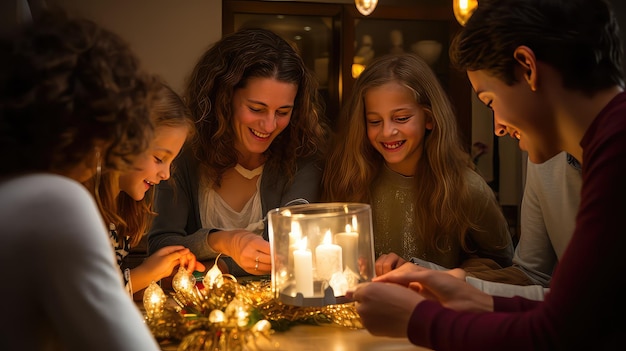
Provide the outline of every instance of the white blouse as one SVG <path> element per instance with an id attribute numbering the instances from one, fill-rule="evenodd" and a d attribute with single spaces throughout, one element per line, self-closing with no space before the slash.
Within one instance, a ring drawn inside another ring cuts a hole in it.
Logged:
<path id="1" fill-rule="evenodd" d="M 260 193 L 261 174 L 258 178 L 256 185 L 256 192 L 248 201 L 240 212 L 233 210 L 213 188 L 211 183 L 208 181 L 201 182 L 199 190 L 199 207 L 202 225 L 203 228 L 216 228 L 226 230 L 245 229 L 260 235 L 264 232 L 264 227 L 261 198 Z"/>

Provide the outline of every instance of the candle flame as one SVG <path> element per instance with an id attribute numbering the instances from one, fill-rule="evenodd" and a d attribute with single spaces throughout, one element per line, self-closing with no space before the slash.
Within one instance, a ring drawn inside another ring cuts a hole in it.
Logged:
<path id="1" fill-rule="evenodd" d="M 323 240 L 323 244 L 332 244 L 332 235 L 330 230 L 327 230 L 324 236 Z"/>
<path id="2" fill-rule="evenodd" d="M 292 221 L 291 224 L 291 230 L 290 235 L 293 239 L 294 240 L 299 241 L 302 237 L 302 232 L 301 228 L 300 223 L 296 221 Z"/>
<path id="3" fill-rule="evenodd" d="M 308 245 L 308 238 L 305 236 L 296 242 L 295 246 L 297 250 L 306 250 Z"/>

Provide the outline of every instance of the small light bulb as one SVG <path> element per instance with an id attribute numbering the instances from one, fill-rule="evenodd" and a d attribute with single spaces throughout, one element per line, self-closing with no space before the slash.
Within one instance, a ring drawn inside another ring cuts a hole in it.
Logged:
<path id="1" fill-rule="evenodd" d="M 367 16 L 371 14 L 377 6 L 378 0 L 355 0 L 355 5 L 358 10 L 362 15 Z"/>
<path id="2" fill-rule="evenodd" d="M 206 288 L 218 288 L 222 286 L 224 282 L 222 273 L 218 266 L 216 258 L 216 263 L 208 270 L 203 280 L 203 282 Z"/>
<path id="3" fill-rule="evenodd" d="M 224 312 L 220 310 L 216 309 L 211 311 L 209 317 L 209 321 L 212 323 L 223 323 L 226 319 Z"/>
<path id="4" fill-rule="evenodd" d="M 271 324 L 269 321 L 265 320 L 259 320 L 254 326 L 254 328 L 256 331 L 266 333 L 270 331 L 271 329 Z"/>
<path id="5" fill-rule="evenodd" d="M 150 285 L 145 289 L 143 299 L 143 304 L 146 311 L 146 314 L 149 319 L 157 317 L 162 313 L 163 307 L 167 298 L 165 294 L 159 285 L 157 285 L 153 280 Z"/>
<path id="6" fill-rule="evenodd" d="M 172 280 L 172 286 L 176 292 L 188 291 L 192 290 L 195 285 L 196 281 L 195 277 L 191 274 L 183 267 L 181 266 L 178 271 L 175 275 Z"/>
<path id="7" fill-rule="evenodd" d="M 463 26 L 469 19 L 478 5 L 478 0 L 453 0 L 453 8 L 454 14 L 458 22 Z"/>

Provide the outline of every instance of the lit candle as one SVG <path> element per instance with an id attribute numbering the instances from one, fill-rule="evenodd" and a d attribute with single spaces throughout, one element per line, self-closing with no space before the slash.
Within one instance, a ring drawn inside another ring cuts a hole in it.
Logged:
<path id="1" fill-rule="evenodd" d="M 313 271 L 312 262 L 312 255 L 311 251 L 307 249 L 307 237 L 304 237 L 296 244 L 297 248 L 293 253 L 294 259 L 294 272 L 296 283 L 295 287 L 296 293 L 299 292 L 305 297 L 310 297 L 314 296 L 312 269 Z"/>
<path id="2" fill-rule="evenodd" d="M 294 256 L 293 252 L 298 248 L 299 243 L 302 239 L 302 231 L 300 223 L 294 219 L 291 222 L 291 230 L 288 235 L 289 237 L 288 262 L 290 262 L 290 268 L 293 269 Z"/>
<path id="3" fill-rule="evenodd" d="M 300 224 L 295 220 L 294 219 L 291 223 L 291 230 L 289 234 L 289 244 L 290 248 L 295 248 L 296 243 L 297 243 L 301 240 L 302 236 L 302 230 Z"/>
<path id="4" fill-rule="evenodd" d="M 336 234 L 334 237 L 334 242 L 342 248 L 342 256 L 343 262 L 347 268 L 358 274 L 359 273 L 358 264 L 358 238 L 359 232 L 353 231 L 351 226 L 348 223 L 345 228 L 346 228 L 346 232 Z M 357 221 L 353 220 L 353 225 L 356 230 L 356 222 Z"/>
<path id="5" fill-rule="evenodd" d="M 332 237 L 329 229 L 325 234 L 322 244 L 318 245 L 315 250 L 316 254 L 316 266 L 317 276 L 321 279 L 326 280 L 330 280 L 334 272 L 343 272 L 342 257 L 342 248 L 338 245 L 332 243 Z"/>

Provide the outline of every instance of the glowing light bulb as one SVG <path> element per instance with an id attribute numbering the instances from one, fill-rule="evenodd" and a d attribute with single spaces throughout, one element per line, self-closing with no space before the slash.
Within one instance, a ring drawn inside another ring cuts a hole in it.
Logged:
<path id="1" fill-rule="evenodd" d="M 223 323 L 226 319 L 224 312 L 223 312 L 220 310 L 216 309 L 211 311 L 209 317 L 209 321 L 212 323 Z"/>
<path id="2" fill-rule="evenodd" d="M 147 317 L 149 319 L 157 317 L 162 313 L 164 304 L 165 304 L 167 298 L 165 294 L 159 285 L 157 285 L 153 280 L 144 292 L 143 302 Z"/>
<path id="3" fill-rule="evenodd" d="M 224 284 L 223 275 L 217 264 L 217 258 L 216 263 L 208 270 L 203 280 L 205 288 L 219 288 Z"/>
<path id="4" fill-rule="evenodd" d="M 225 310 L 225 314 L 228 319 L 236 323 L 237 326 L 241 327 L 245 327 L 249 322 L 249 313 L 245 304 L 238 298 L 234 298 L 228 305 Z"/>
<path id="5" fill-rule="evenodd" d="M 478 5 L 478 0 L 453 0 L 453 8 L 454 14 L 458 22 L 463 26 L 469 19 Z"/>
<path id="6" fill-rule="evenodd" d="M 355 63 L 353 64 L 352 65 L 352 76 L 354 79 L 358 78 L 365 68 L 365 66 L 361 64 L 357 64 Z"/>
<path id="7" fill-rule="evenodd" d="M 377 6 L 378 0 L 355 0 L 355 5 L 358 10 L 362 15 L 367 16 L 371 14 Z"/>
<path id="8" fill-rule="evenodd" d="M 173 278 L 172 282 L 172 286 L 176 292 L 188 291 L 192 290 L 195 285 L 196 281 L 195 277 L 187 271 L 184 267 L 180 267 L 178 271 Z"/>
<path id="9" fill-rule="evenodd" d="M 260 320 L 253 326 L 254 330 L 259 332 L 263 332 L 265 333 L 270 331 L 271 329 L 271 324 L 269 321 L 265 320 Z"/>

